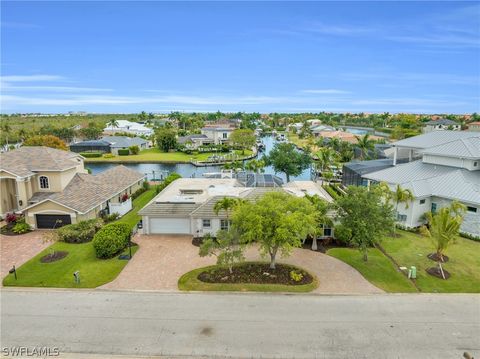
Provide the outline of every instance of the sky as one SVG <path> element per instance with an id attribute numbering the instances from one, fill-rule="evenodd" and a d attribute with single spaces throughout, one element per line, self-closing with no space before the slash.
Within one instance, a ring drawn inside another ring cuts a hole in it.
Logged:
<path id="1" fill-rule="evenodd" d="M 381 2 L 154 2 L 105 1 L 85 2 L 1 1 L 1 109 L 2 113 L 31 112 L 55 113 L 82 111 L 102 113 L 165 112 L 175 111 L 196 112 L 206 111 L 247 112 L 350 112 L 463 113 L 480 112 L 480 3 L 459 1 Z"/>

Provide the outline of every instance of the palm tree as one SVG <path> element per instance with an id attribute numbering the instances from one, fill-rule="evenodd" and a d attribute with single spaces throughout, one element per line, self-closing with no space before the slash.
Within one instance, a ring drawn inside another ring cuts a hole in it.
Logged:
<path id="1" fill-rule="evenodd" d="M 117 120 L 116 119 L 112 119 L 108 121 L 107 126 L 110 126 L 112 130 L 113 133 L 114 128 L 118 128 L 119 125 Z"/>
<path id="2" fill-rule="evenodd" d="M 330 148 L 324 147 L 317 153 L 318 161 L 319 166 L 322 173 L 326 170 L 328 170 L 333 162 L 335 162 L 336 152 Z"/>
<path id="3" fill-rule="evenodd" d="M 357 140 L 357 145 L 361 152 L 361 159 L 363 160 L 367 158 L 368 158 L 369 151 L 373 151 L 374 149 L 375 141 L 371 139 L 370 140 L 370 136 L 368 133 L 363 136 L 355 136 Z"/>
<path id="4" fill-rule="evenodd" d="M 431 212 L 427 212 L 425 216 L 426 216 L 429 226 L 422 226 L 420 232 L 425 236 L 432 239 L 435 246 L 436 254 L 439 263 L 444 261 L 443 255 L 445 250 L 447 249 L 450 243 L 454 242 L 459 232 L 463 219 L 463 215 L 466 209 L 464 205 L 458 202 L 452 202 L 451 207 L 442 207 L 435 215 Z M 443 276 L 443 271 L 441 268 L 441 272 Z"/>
<path id="5" fill-rule="evenodd" d="M 400 203 L 401 203 L 405 204 L 405 208 L 408 209 L 409 207 L 409 202 L 414 200 L 414 197 L 412 192 L 408 189 L 404 189 L 399 185 L 397 185 L 396 189 L 391 194 L 391 198 L 395 204 L 395 210 L 396 220 L 398 220 L 398 207 Z M 394 224 L 394 235 L 396 235 L 396 227 Z"/>
<path id="6" fill-rule="evenodd" d="M 263 173 L 266 165 L 264 160 L 260 159 L 261 160 L 251 160 L 246 163 L 245 167 L 246 169 L 255 173 Z"/>
<path id="7" fill-rule="evenodd" d="M 9 144 L 8 141 L 9 133 L 11 133 L 11 127 L 6 121 L 2 126 L 2 131 L 3 131 L 5 135 L 6 145 L 6 149 L 8 152 L 9 148 Z"/>
<path id="8" fill-rule="evenodd" d="M 228 227 L 230 226 L 229 215 L 230 215 L 230 211 L 234 209 L 239 203 L 239 200 L 235 198 L 229 197 L 224 197 L 224 198 L 216 202 L 213 208 L 215 214 L 218 215 L 220 211 L 225 210 Z"/>
<path id="9" fill-rule="evenodd" d="M 21 128 L 18 132 L 18 136 L 22 142 L 24 141 L 27 136 L 27 131 L 23 128 Z"/>

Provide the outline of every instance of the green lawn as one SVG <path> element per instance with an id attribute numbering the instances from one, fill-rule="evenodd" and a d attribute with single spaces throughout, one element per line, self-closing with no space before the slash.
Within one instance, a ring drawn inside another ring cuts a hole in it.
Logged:
<path id="1" fill-rule="evenodd" d="M 399 238 L 386 237 L 381 244 L 388 254 L 395 259 L 399 266 L 404 266 L 408 268 L 413 265 L 417 267 L 417 274 L 416 285 L 422 292 L 454 293 L 459 292 L 478 293 L 480 290 L 480 243 L 459 237 L 456 243 L 451 245 L 446 252 L 451 260 L 443 265 L 444 269 L 450 272 L 451 276 L 447 281 L 428 275 L 425 270 L 436 265 L 436 263 L 428 259 L 427 255 L 435 250 L 430 240 L 417 234 L 398 230 Z M 413 284 L 401 273 L 396 270 L 394 264 L 383 253 L 376 249 L 369 249 L 369 261 L 365 263 L 360 252 L 356 249 L 344 248 L 336 248 L 328 251 L 327 253 L 349 264 L 360 272 L 370 282 L 388 292 L 411 292 L 416 290 Z"/>
<path id="2" fill-rule="evenodd" d="M 328 250 L 327 254 L 343 261 L 356 269 L 368 280 L 377 287 L 389 292 L 416 292 L 414 285 L 401 273 L 397 271 L 392 263 L 388 258 L 384 256 L 382 252 L 375 248 L 369 249 L 367 262 L 363 261 L 363 256 L 357 249 L 347 248 L 335 248 Z"/>
<path id="3" fill-rule="evenodd" d="M 215 266 L 208 266 L 206 267 L 198 268 L 185 274 L 179 279 L 178 284 L 179 289 L 183 291 L 234 291 L 245 292 L 249 291 L 256 292 L 309 292 L 318 287 L 318 281 L 316 277 L 314 277 L 314 281 L 310 284 L 300 285 L 290 285 L 268 284 L 256 284 L 246 283 L 242 284 L 222 283 L 206 283 L 198 280 L 198 276 L 201 272 L 217 267 Z"/>
<path id="4" fill-rule="evenodd" d="M 455 243 L 449 246 L 445 253 L 450 257 L 450 261 L 443 264 L 443 268 L 450 272 L 451 276 L 448 280 L 443 280 L 427 274 L 425 270 L 437 264 L 426 257 L 434 251 L 434 247 L 430 239 L 421 236 L 417 234 L 401 231 L 401 238 L 395 238 L 388 237 L 381 243 L 384 248 L 396 261 L 401 266 L 409 267 L 413 265 L 417 267 L 417 279 L 416 283 L 422 292 L 437 292 L 442 293 L 459 292 L 480 293 L 480 243 L 459 237 Z"/>
<path id="5" fill-rule="evenodd" d="M 96 258 L 95 251 L 91 242 L 80 244 L 72 244 L 61 242 L 57 242 L 27 262 L 17 269 L 18 280 L 14 279 L 13 275 L 8 275 L 3 281 L 3 286 L 40 287 L 81 288 L 92 288 L 100 286 L 109 282 L 116 278 L 121 271 L 128 262 L 128 260 L 120 260 L 116 257 L 106 260 L 100 260 Z M 52 252 L 52 250 L 69 252 L 68 256 L 58 261 L 50 263 L 41 263 L 40 258 Z M 78 270 L 80 271 L 81 282 L 77 285 L 74 281 L 73 273 Z M 138 247 L 132 247 L 132 254 L 136 251 Z M 127 248 L 123 253 L 129 253 Z"/>
<path id="6" fill-rule="evenodd" d="M 120 222 L 126 223 L 132 228 L 140 221 L 141 217 L 137 213 L 140 209 L 144 207 L 150 200 L 154 198 L 155 194 L 155 189 L 151 188 L 142 194 L 133 201 L 133 209 L 118 220 Z"/>
<path id="7" fill-rule="evenodd" d="M 206 161 L 211 155 L 225 155 L 227 154 L 209 152 L 196 154 L 188 154 L 180 152 L 163 152 L 156 148 L 151 148 L 140 151 L 139 155 L 117 156 L 109 158 L 102 157 L 90 158 L 86 158 L 84 162 L 174 162 L 176 163 L 183 162 L 187 163 L 191 161 Z M 242 156 L 246 157 L 252 154 L 252 150 L 245 150 L 245 154 Z M 242 151 L 236 150 L 235 153 L 240 156 L 242 155 Z"/>

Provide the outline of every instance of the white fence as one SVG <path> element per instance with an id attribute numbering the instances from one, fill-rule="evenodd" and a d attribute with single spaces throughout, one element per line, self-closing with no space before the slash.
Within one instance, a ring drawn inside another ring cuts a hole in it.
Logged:
<path id="1" fill-rule="evenodd" d="M 125 202 L 119 203 L 109 203 L 109 213 L 112 214 L 114 213 L 118 213 L 120 217 L 122 216 L 128 212 L 132 209 L 132 202 L 131 198 L 128 198 Z"/>

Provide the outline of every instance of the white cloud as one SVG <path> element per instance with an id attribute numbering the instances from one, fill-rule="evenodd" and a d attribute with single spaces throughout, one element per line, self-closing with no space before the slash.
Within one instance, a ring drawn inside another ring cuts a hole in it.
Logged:
<path id="1" fill-rule="evenodd" d="M 2 83 L 2 91 L 35 91 L 58 92 L 104 92 L 113 91 L 112 89 L 102 88 L 79 87 L 57 86 L 13 86 L 6 83 Z"/>
<path id="2" fill-rule="evenodd" d="M 0 76 L 0 81 L 5 82 L 29 82 L 50 81 L 55 81 L 62 80 L 65 78 L 64 77 L 56 75 L 55 75 L 36 74 L 38 75 L 16 75 Z"/>
<path id="3" fill-rule="evenodd" d="M 349 94 L 352 92 L 348 91 L 335 89 L 306 89 L 308 90 L 303 90 L 300 92 L 311 94 Z"/>

